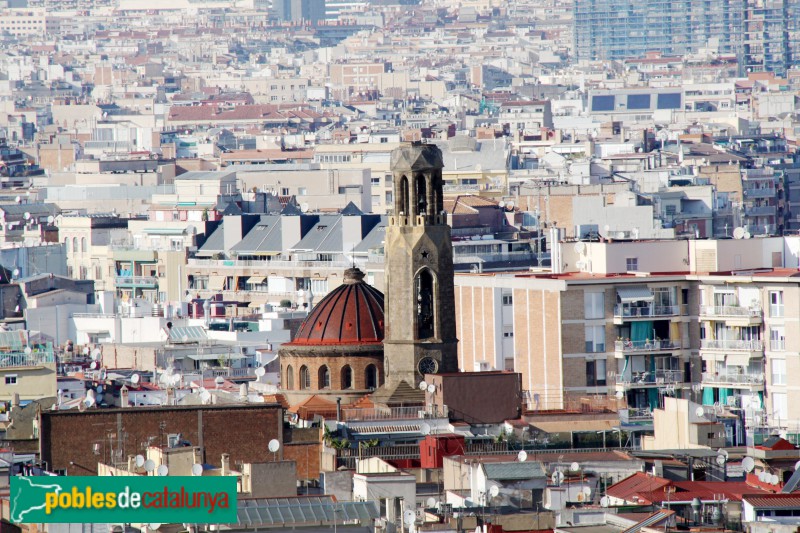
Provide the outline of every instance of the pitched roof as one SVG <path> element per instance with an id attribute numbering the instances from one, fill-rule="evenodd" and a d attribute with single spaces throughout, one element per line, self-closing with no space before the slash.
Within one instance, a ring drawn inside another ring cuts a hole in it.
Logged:
<path id="1" fill-rule="evenodd" d="M 546 474 L 543 467 L 540 462 L 536 461 L 516 462 L 518 461 L 510 461 L 499 463 L 484 463 L 482 467 L 488 479 L 501 481 L 508 480 L 526 480 L 536 478 L 545 478 Z"/>
<path id="2" fill-rule="evenodd" d="M 282 225 L 282 220 L 281 216 L 275 215 L 262 215 L 259 222 L 236 244 L 231 249 L 231 251 L 248 254 L 271 253 L 278 253 L 282 251 L 283 247 L 282 233 L 281 229 Z"/>
<path id="3" fill-rule="evenodd" d="M 670 484 L 670 481 L 664 478 L 649 475 L 641 472 L 637 472 L 631 476 L 607 488 L 607 494 L 616 498 L 624 500 L 630 500 L 633 496 L 644 492 L 648 493 L 661 489 Z"/>
<path id="4" fill-rule="evenodd" d="M 800 495 L 796 494 L 749 494 L 743 496 L 742 499 L 754 507 L 759 508 L 782 509 L 796 509 L 800 508 Z"/>
<path id="5" fill-rule="evenodd" d="M 343 246 L 343 236 L 342 232 L 341 215 L 320 215 L 319 219 L 315 225 L 310 229 L 300 241 L 290 248 L 294 250 L 307 250 L 321 252 L 342 252 Z"/>

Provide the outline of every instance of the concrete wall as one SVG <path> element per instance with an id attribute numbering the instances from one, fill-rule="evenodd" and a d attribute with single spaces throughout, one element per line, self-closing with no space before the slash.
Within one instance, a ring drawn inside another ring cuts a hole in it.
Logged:
<path id="1" fill-rule="evenodd" d="M 448 406 L 450 420 L 460 420 L 473 424 L 492 424 L 519 418 L 521 411 L 521 400 L 522 384 L 521 373 L 466 372 L 456 375 L 425 375 L 425 381 L 436 386 L 436 391 L 433 395 L 435 404 Z"/>
<path id="2" fill-rule="evenodd" d="M 246 463 L 242 465 L 242 472 L 243 492 L 248 492 L 247 496 L 253 498 L 293 497 L 297 495 L 297 484 L 296 465 L 295 461 L 280 461 L 278 462 Z"/>

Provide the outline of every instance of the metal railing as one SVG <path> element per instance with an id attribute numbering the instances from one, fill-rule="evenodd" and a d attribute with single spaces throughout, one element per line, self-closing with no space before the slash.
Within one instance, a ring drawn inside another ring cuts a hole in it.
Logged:
<path id="1" fill-rule="evenodd" d="M 730 339 L 726 340 L 704 339 L 701 342 L 701 349 L 706 350 L 725 350 L 748 351 L 761 351 L 764 349 L 764 345 L 763 341 L 759 339 L 742 340 Z"/>
<path id="2" fill-rule="evenodd" d="M 304 261 L 300 260 L 296 261 L 278 260 L 250 260 L 228 259 L 224 260 L 208 259 L 199 259 L 196 258 L 188 260 L 188 266 L 203 266 L 224 267 L 237 268 L 241 267 L 286 268 L 346 268 L 352 266 L 352 263 L 347 261 Z"/>
<path id="3" fill-rule="evenodd" d="M 342 418 L 346 421 L 352 422 L 359 421 L 394 420 L 401 420 L 443 418 L 448 418 L 448 410 L 447 406 L 438 407 L 433 405 L 425 407 L 402 407 L 380 408 L 342 408 Z"/>
<path id="4" fill-rule="evenodd" d="M 117 318 L 117 314 L 111 313 L 72 313 L 70 316 L 73 318 Z"/>
<path id="5" fill-rule="evenodd" d="M 51 348 L 44 351 L 34 351 L 29 354 L 24 352 L 10 352 L 0 353 L 0 368 L 23 367 L 39 366 L 43 364 L 55 362 L 54 354 Z"/>
<path id="6" fill-rule="evenodd" d="M 680 370 L 654 370 L 656 371 L 633 372 L 622 374 L 616 374 L 616 380 L 618 383 L 635 385 L 638 384 L 671 384 L 683 382 L 684 373 Z"/>
<path id="7" fill-rule="evenodd" d="M 708 372 L 702 374 L 702 379 L 703 383 L 725 384 L 735 384 L 754 385 L 763 384 L 765 380 L 765 375 L 762 373 L 755 374 L 743 373 L 712 373 Z"/>
<path id="8" fill-rule="evenodd" d="M 763 310 L 759 307 L 726 306 L 700 306 L 700 316 L 738 317 L 763 317 Z"/>
<path id="9" fill-rule="evenodd" d="M 238 368 L 226 367 L 211 367 L 203 370 L 203 378 L 228 377 L 243 377 L 255 375 L 255 368 L 245 367 Z"/>
<path id="10" fill-rule="evenodd" d="M 125 285 L 140 286 L 151 286 L 158 285 L 158 278 L 153 276 L 118 276 L 114 279 L 117 286 Z"/>
<path id="11" fill-rule="evenodd" d="M 649 421 L 653 420 L 653 413 L 651 409 L 647 408 L 626 408 L 619 410 L 619 417 L 621 422 L 628 422 L 626 423 L 634 422 Z"/>
<path id="12" fill-rule="evenodd" d="M 454 264 L 459 264 L 485 262 L 520 261 L 532 261 L 536 258 L 536 254 L 532 252 L 506 252 L 504 253 L 489 253 L 461 254 L 455 253 L 453 257 Z"/>
<path id="13" fill-rule="evenodd" d="M 673 316 L 685 314 L 686 310 L 686 305 L 673 305 L 665 306 L 653 305 L 641 307 L 642 306 L 631 306 L 624 304 L 617 304 L 614 308 L 614 317 L 625 318 L 640 318 L 666 316 Z"/>
<path id="14" fill-rule="evenodd" d="M 776 193 L 777 189 L 773 188 L 755 188 L 751 189 L 744 189 L 743 192 L 745 197 L 750 198 L 759 198 L 774 197 Z"/>
<path id="15" fill-rule="evenodd" d="M 746 207 L 744 211 L 745 211 L 745 216 L 774 216 L 776 213 L 776 206 L 758 206 L 756 207 Z"/>
<path id="16" fill-rule="evenodd" d="M 626 352 L 647 351 L 670 350 L 681 349 L 681 340 L 675 340 L 665 339 L 663 340 L 646 340 L 642 341 L 620 340 L 615 341 L 615 351 Z"/>
<path id="17" fill-rule="evenodd" d="M 784 351 L 785 349 L 785 340 L 781 339 L 782 340 L 772 339 L 770 341 L 770 350 L 773 351 Z"/>

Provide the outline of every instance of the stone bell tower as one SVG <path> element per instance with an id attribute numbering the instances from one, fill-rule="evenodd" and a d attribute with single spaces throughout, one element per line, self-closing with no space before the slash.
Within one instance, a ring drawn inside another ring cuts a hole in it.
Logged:
<path id="1" fill-rule="evenodd" d="M 457 372 L 458 368 L 454 304 L 453 253 L 450 228 L 443 210 L 442 153 L 434 144 L 404 143 L 391 153 L 391 167 L 393 178 L 394 211 L 386 228 L 385 241 L 386 332 L 384 342 L 384 365 L 387 385 L 405 381 L 413 387 L 417 386 L 425 373 Z"/>

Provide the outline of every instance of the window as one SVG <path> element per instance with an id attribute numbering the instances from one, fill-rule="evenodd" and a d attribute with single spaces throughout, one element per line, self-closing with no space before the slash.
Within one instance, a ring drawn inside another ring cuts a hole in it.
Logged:
<path id="1" fill-rule="evenodd" d="M 626 270 L 629 271 L 637 271 L 638 269 L 638 258 L 633 257 L 635 258 L 626 258 Z"/>
<path id="2" fill-rule="evenodd" d="M 5 375 L 5 384 L 8 385 L 16 385 L 18 381 L 17 382 L 18 378 L 16 374 Z"/>
<path id="3" fill-rule="evenodd" d="M 770 317 L 784 317 L 783 291 L 769 291 L 770 311 Z"/>
<path id="4" fill-rule="evenodd" d="M 281 195 L 286 196 L 287 196 L 291 193 L 290 192 L 289 188 L 284 188 L 286 187 L 282 188 L 281 189 Z"/>
<path id="5" fill-rule="evenodd" d="M 605 352 L 605 326 L 600 325 L 598 326 L 586 326 L 585 331 L 585 344 L 587 353 Z"/>
<path id="6" fill-rule="evenodd" d="M 380 186 L 380 181 L 381 183 L 380 177 L 371 177 L 371 185 L 374 186 Z"/>
<path id="7" fill-rule="evenodd" d="M 503 337 L 506 338 L 513 338 L 514 336 L 514 332 L 512 331 L 504 331 L 503 333 Z"/>
<path id="8" fill-rule="evenodd" d="M 313 295 L 318 296 L 327 294 L 328 290 L 328 283 L 327 279 L 315 279 L 311 278 L 311 291 Z"/>
<path id="9" fill-rule="evenodd" d="M 772 392 L 772 402 L 773 420 L 769 422 L 774 424 L 782 420 L 786 421 L 788 417 L 788 411 L 787 394 L 782 392 Z"/>
<path id="10" fill-rule="evenodd" d="M 604 292 L 592 292 L 584 291 L 584 297 L 585 319 L 601 319 L 605 317 L 604 308 Z"/>
<path id="11" fill-rule="evenodd" d="M 307 194 L 307 188 L 305 187 L 299 187 L 298 190 L 298 195 L 301 196 L 306 196 Z"/>
<path id="12" fill-rule="evenodd" d="M 606 360 L 602 359 L 586 361 L 586 385 L 590 387 L 595 386 L 606 386 Z"/>
<path id="13" fill-rule="evenodd" d="M 288 365 L 286 370 L 286 374 L 285 389 L 288 390 L 292 390 L 294 383 L 294 371 L 292 366 Z"/>
<path id="14" fill-rule="evenodd" d="M 351 389 L 353 385 L 352 382 L 352 370 L 349 365 L 345 365 L 341 371 L 341 389 L 344 390 Z"/>
<path id="15" fill-rule="evenodd" d="M 378 381 L 377 368 L 374 364 L 371 364 L 366 367 L 365 372 L 365 385 L 367 389 L 376 389 Z"/>
<path id="16" fill-rule="evenodd" d="M 82 237 L 81 240 L 81 251 L 82 253 L 86 253 L 88 248 L 87 247 L 87 241 L 86 237 Z"/>
<path id="17" fill-rule="evenodd" d="M 771 362 L 771 373 L 772 385 L 786 385 L 786 361 L 782 359 L 773 359 Z"/>
<path id="18" fill-rule="evenodd" d="M 502 296 L 502 305 L 505 306 L 511 306 L 513 303 L 513 296 L 509 294 Z"/>
<path id="19" fill-rule="evenodd" d="M 330 389 L 331 384 L 330 373 L 329 369 L 326 365 L 322 365 L 318 371 L 318 389 Z"/>
<path id="20" fill-rule="evenodd" d="M 665 211 L 666 215 L 670 216 L 674 216 L 676 213 L 676 206 L 674 205 L 668 205 L 666 206 L 665 207 Z"/>
<path id="21" fill-rule="evenodd" d="M 310 389 L 311 386 L 310 373 L 306 366 L 302 366 L 300 370 L 300 389 L 303 390 Z"/>
<path id="22" fill-rule="evenodd" d="M 785 351 L 785 329 L 782 327 L 772 327 L 770 330 L 770 351 Z"/>
<path id="23" fill-rule="evenodd" d="M 77 253 L 79 244 L 78 243 L 78 238 L 76 237 L 74 237 L 72 243 L 73 241 L 73 247 L 72 245 L 73 251 L 72 249 L 73 253 Z"/>

